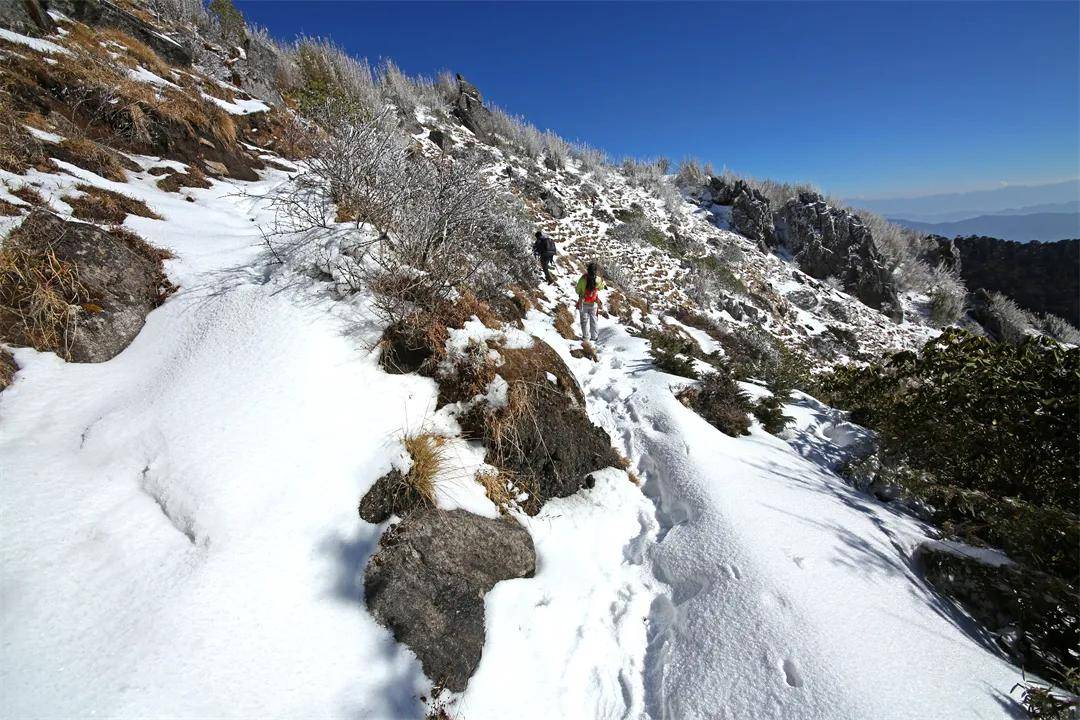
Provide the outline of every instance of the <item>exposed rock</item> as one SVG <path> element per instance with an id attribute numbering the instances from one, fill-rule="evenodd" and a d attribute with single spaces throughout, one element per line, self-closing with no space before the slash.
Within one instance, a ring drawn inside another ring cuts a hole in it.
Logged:
<path id="1" fill-rule="evenodd" d="M 86 289 L 89 299 L 80 312 L 75 328 L 66 339 L 70 348 L 38 348 L 56 351 L 77 362 L 103 362 L 117 355 L 131 342 L 141 329 L 148 314 L 174 289 L 163 273 L 161 254 L 132 233 L 118 229 L 106 230 L 91 224 L 64 220 L 44 209 L 37 209 L 30 214 L 13 236 L 14 240 L 35 249 L 50 249 L 58 260 L 74 267 L 78 280 Z M 17 336 L 4 339 L 15 344 L 29 344 L 13 329 L 5 329 L 5 337 L 10 332 Z"/>
<path id="2" fill-rule="evenodd" d="M 732 229 L 744 236 L 756 241 L 762 249 L 775 245 L 776 240 L 773 220 L 768 200 L 758 191 L 751 188 L 743 180 L 736 180 L 731 183 L 721 178 L 711 176 L 708 187 L 712 204 L 724 206 L 732 206 L 731 217 Z"/>
<path id="3" fill-rule="evenodd" d="M 973 236 L 954 240 L 961 259 L 960 273 L 968 289 L 973 292 L 982 289 L 999 292 L 1008 296 L 1024 308 L 1039 313 L 1051 313 L 1067 320 L 1075 326 L 1080 324 L 1080 240 L 1074 239 L 1045 243 L 1023 243 Z"/>
<path id="4" fill-rule="evenodd" d="M 777 237 L 792 253 L 800 268 L 810 276 L 821 279 L 832 276 L 840 279 L 846 290 L 870 307 L 888 312 L 897 321 L 902 320 L 902 309 L 895 286 L 874 244 L 870 230 L 851 212 L 828 205 L 823 197 L 816 193 L 800 193 L 799 197 L 789 200 L 775 215 Z"/>
<path id="5" fill-rule="evenodd" d="M 50 34 L 55 30 L 55 24 L 47 13 L 46 8 L 43 3 L 38 0 L 3 0 L 0 4 L 0 27 L 22 34 L 32 36 L 38 36 Z"/>
<path id="6" fill-rule="evenodd" d="M 919 259 L 925 262 L 932 267 L 941 267 L 959 272 L 961 268 L 961 260 L 958 248 L 952 239 L 936 235 L 929 235 L 924 240 L 925 246 L 919 254 Z"/>
<path id="7" fill-rule="evenodd" d="M 429 508 L 415 511 L 385 533 L 364 574 L 365 598 L 370 613 L 418 656 L 427 677 L 455 692 L 463 691 L 481 658 L 485 637 L 484 595 L 499 581 L 532 576 L 535 571 L 535 552 L 530 534 L 513 519 L 487 519 L 459 510 L 451 511 Z"/>
<path id="8" fill-rule="evenodd" d="M 566 213 L 565 205 L 560 197 L 532 178 L 516 178 L 514 184 L 522 193 L 525 197 L 538 201 L 549 216 L 557 220 L 565 217 Z"/>
<path id="9" fill-rule="evenodd" d="M 818 305 L 818 298 L 816 293 L 809 289 L 798 289 L 787 294 L 786 296 L 789 301 L 797 307 L 804 310 L 810 310 L 814 308 Z"/>
<path id="10" fill-rule="evenodd" d="M 619 460 L 605 431 L 591 422 L 585 410 L 584 396 L 572 374 L 555 351 L 541 340 L 535 339 L 533 347 L 525 349 L 499 349 L 504 362 L 496 370 L 509 384 L 509 407 L 494 409 L 480 404 L 459 420 L 469 437 L 483 441 L 487 448 L 489 461 L 518 474 L 521 486 L 531 489 L 531 496 L 524 508 L 531 513 L 536 512 L 544 501 L 554 497 L 566 497 L 591 484 L 590 472 L 617 465 Z"/>
<path id="11" fill-rule="evenodd" d="M 490 144 L 494 139 L 492 118 L 490 110 L 484 105 L 482 97 L 478 89 L 458 74 L 456 78 L 458 87 L 457 98 L 453 101 L 452 113 L 464 126 L 470 130 L 481 140 Z"/>
<path id="12" fill-rule="evenodd" d="M 430 130 L 427 138 L 444 152 L 446 152 L 450 149 L 452 144 L 449 136 L 438 128 L 434 128 Z"/>
<path id="13" fill-rule="evenodd" d="M 166 35 L 135 15 L 107 0 L 48 0 L 47 5 L 49 9 L 58 11 L 71 18 L 91 26 L 100 26 L 116 28 L 126 32 L 147 45 L 166 61 L 171 64 L 186 67 L 192 65 L 192 56 L 189 50 L 177 40 Z"/>
<path id="14" fill-rule="evenodd" d="M 363 497 L 358 507 L 359 516 L 368 523 L 377 524 L 387 521 L 392 515 L 403 516 L 421 506 L 424 501 L 407 482 L 399 470 L 393 469 L 378 479 Z"/>
<path id="15" fill-rule="evenodd" d="M 936 542 L 928 542 L 919 546 L 914 556 L 927 581 L 939 591 L 957 600 L 974 619 L 990 631 L 999 645 L 1015 663 L 1038 674 L 1072 666 L 1074 649 L 1080 644 L 1080 624 L 1075 613 L 1076 601 L 1075 591 L 1064 581 L 1027 567 L 1006 562 L 988 562 Z"/>

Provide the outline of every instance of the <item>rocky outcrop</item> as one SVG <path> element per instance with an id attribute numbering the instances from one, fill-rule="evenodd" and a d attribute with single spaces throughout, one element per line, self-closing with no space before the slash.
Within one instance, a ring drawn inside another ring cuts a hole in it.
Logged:
<path id="1" fill-rule="evenodd" d="M 923 246 L 918 258 L 932 267 L 940 267 L 958 272 L 961 268 L 961 260 L 959 251 L 955 243 L 952 239 L 936 235 L 930 235 L 923 239 Z"/>
<path id="2" fill-rule="evenodd" d="M 170 64 L 187 67 L 192 64 L 192 53 L 181 43 L 158 30 L 140 18 L 108 0 L 48 0 L 46 4 L 48 9 L 58 11 L 70 18 L 92 26 L 99 26 L 115 28 L 123 31 L 141 41 L 155 51 L 159 56 Z"/>
<path id="3" fill-rule="evenodd" d="M 452 103 L 452 113 L 464 126 L 470 130 L 481 140 L 486 143 L 490 144 L 494 141 L 492 119 L 490 110 L 484 105 L 482 97 L 478 89 L 458 74 L 456 78 L 457 82 L 457 96 Z"/>
<path id="4" fill-rule="evenodd" d="M 566 216 L 566 206 L 562 199 L 554 192 L 532 178 L 515 178 L 513 183 L 525 197 L 538 203 L 544 212 L 552 218 L 558 220 Z"/>
<path id="5" fill-rule="evenodd" d="M 534 575 L 536 559 L 531 535 L 518 523 L 508 518 L 493 520 L 459 510 L 451 511 L 430 508 L 417 510 L 386 531 L 364 574 L 365 601 L 372 615 L 415 653 L 428 677 L 455 692 L 463 691 L 480 661 L 485 639 L 484 595 L 499 581 Z"/>
<path id="6" fill-rule="evenodd" d="M 70 267 L 74 278 L 82 289 L 75 300 L 82 305 L 70 308 L 77 316 L 64 333 L 59 346 L 37 348 L 54 351 L 76 362 L 102 362 L 110 359 L 127 347 L 141 329 L 149 312 L 156 308 L 173 288 L 164 275 L 161 259 L 162 254 L 131 233 L 119 229 L 105 230 L 91 224 L 65 220 L 46 210 L 40 209 L 34 211 L 8 240 L 26 247 L 31 256 L 49 251 L 62 266 Z M 35 344 L 32 338 L 22 335 L 17 325 L 2 323 L 4 340 L 13 344 Z"/>
<path id="7" fill-rule="evenodd" d="M 55 30 L 55 24 L 47 13 L 47 8 L 41 0 L 3 0 L 0 4 L 0 27 L 22 34 L 33 36 L 47 35 Z"/>
<path id="8" fill-rule="evenodd" d="M 799 197 L 789 200 L 775 215 L 776 234 L 778 240 L 791 251 L 800 268 L 810 276 L 820 279 L 835 277 L 841 280 L 846 290 L 871 307 L 888 313 L 896 320 L 902 320 L 902 312 L 896 288 L 874 244 L 871 232 L 856 215 L 848 211 L 830 206 L 821 195 L 814 193 L 800 193 Z"/>
<path id="9" fill-rule="evenodd" d="M 731 218 L 732 229 L 740 234 L 757 242 L 762 249 L 776 245 L 774 223 L 769 202 L 762 194 L 740 179 L 730 182 L 718 177 L 711 177 L 707 186 L 710 200 L 713 204 L 732 207 Z"/>
<path id="10" fill-rule="evenodd" d="M 1024 308 L 1037 313 L 1051 313 L 1067 320 L 1074 325 L 1080 325 L 1080 240 L 1074 239 L 1045 243 L 1023 243 L 973 236 L 957 238 L 955 242 L 961 259 L 960 274 L 970 292 L 982 289 L 1007 295 Z"/>

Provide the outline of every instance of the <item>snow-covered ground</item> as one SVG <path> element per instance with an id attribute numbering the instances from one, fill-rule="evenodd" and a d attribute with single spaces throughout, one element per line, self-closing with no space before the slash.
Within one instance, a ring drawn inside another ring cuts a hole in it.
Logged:
<path id="1" fill-rule="evenodd" d="M 177 254 L 165 267 L 182 289 L 152 314 L 133 344 L 109 363 L 72 365 L 26 348 L 14 352 L 21 369 L 13 386 L 0 395 L 0 643 L 0 717 L 421 717 L 430 686 L 414 656 L 371 619 L 362 601 L 361 572 L 382 530 L 357 518 L 356 504 L 373 481 L 400 460 L 400 435 L 439 419 L 430 380 L 382 373 L 371 350 L 381 331 L 360 297 L 342 301 L 322 282 L 270 273 L 258 246 L 270 213 L 258 197 L 284 176 L 186 191 L 196 202 L 158 190 L 149 175 L 118 185 L 68 166 L 78 179 L 140 197 L 165 219 L 128 218 L 128 224 L 151 242 Z M 461 718 L 995 718 L 1011 716 L 1017 671 L 971 639 L 972 629 L 925 586 L 907 560 L 927 529 L 846 487 L 828 467 L 857 434 L 830 410 L 803 396 L 787 408 L 798 421 L 782 440 L 755 427 L 750 437 L 727 438 L 679 403 L 670 390 L 687 382 L 651 369 L 646 344 L 612 319 L 601 319 L 600 361 L 575 359 L 551 325 L 554 302 L 570 303 L 572 278 L 564 275 L 548 292 L 547 312 L 531 311 L 524 326 L 557 350 L 581 381 L 593 420 L 605 428 L 645 481 L 641 489 L 616 469 L 598 473 L 595 488 L 547 504 L 536 518 L 521 518 L 537 544 L 537 576 L 501 583 L 486 597 L 488 634 L 483 659 L 467 690 L 449 704 Z M 36 174 L 56 210 L 76 177 Z M 474 492 L 440 486 L 445 504 L 483 505 Z M 462 467 L 479 467 L 475 446 L 459 445 Z"/>

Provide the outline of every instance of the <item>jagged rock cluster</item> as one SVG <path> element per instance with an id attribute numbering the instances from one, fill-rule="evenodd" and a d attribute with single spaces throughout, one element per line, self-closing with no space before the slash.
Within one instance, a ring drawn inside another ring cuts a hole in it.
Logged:
<path id="1" fill-rule="evenodd" d="M 845 289 L 870 307 L 884 311 L 897 321 L 903 320 L 901 305 L 895 285 L 878 251 L 869 228 L 854 214 L 847 210 L 831 206 L 818 193 L 801 193 L 774 211 L 765 196 L 740 179 L 732 182 L 713 176 L 708 183 L 709 201 L 717 205 L 731 206 L 731 225 L 735 231 L 757 242 L 763 250 L 783 246 L 791 252 L 800 268 L 810 276 L 820 279 L 835 277 L 841 281 Z"/>

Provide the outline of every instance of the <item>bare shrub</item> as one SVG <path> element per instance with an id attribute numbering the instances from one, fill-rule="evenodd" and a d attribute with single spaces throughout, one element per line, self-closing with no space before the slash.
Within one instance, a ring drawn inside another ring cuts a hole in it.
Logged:
<path id="1" fill-rule="evenodd" d="M 323 38 L 302 37 L 285 53 L 288 64 L 283 70 L 282 83 L 286 92 L 291 92 L 297 99 L 301 112 L 308 113 L 322 110 L 328 101 L 336 101 L 363 115 L 377 114 L 381 102 L 372 71 L 366 60 L 354 58 L 331 41 Z"/>
<path id="2" fill-rule="evenodd" d="M 694 158 L 686 158 L 680 162 L 677 174 L 675 180 L 676 186 L 685 192 L 692 193 L 699 190 L 708 182 L 709 176 L 698 160 Z"/>

